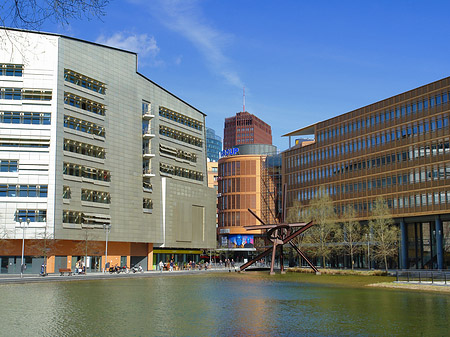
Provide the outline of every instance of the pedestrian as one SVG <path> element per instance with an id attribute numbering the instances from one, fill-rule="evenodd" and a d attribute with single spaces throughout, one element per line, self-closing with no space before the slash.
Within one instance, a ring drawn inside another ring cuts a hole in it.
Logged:
<path id="1" fill-rule="evenodd" d="M 45 263 L 42 263 L 41 268 L 41 270 L 40 275 L 42 276 L 46 276 L 46 267 Z"/>
<path id="2" fill-rule="evenodd" d="M 173 260 L 170 260 L 170 272 L 174 271 L 173 270 L 174 265 Z"/>
<path id="3" fill-rule="evenodd" d="M 164 266 L 164 262 L 163 264 L 162 259 L 159 264 L 160 273 L 162 273 Z"/>

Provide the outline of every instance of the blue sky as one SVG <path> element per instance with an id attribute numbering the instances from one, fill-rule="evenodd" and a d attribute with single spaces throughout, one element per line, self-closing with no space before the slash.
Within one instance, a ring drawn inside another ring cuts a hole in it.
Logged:
<path id="1" fill-rule="evenodd" d="M 58 26 L 48 23 L 41 28 L 44 30 L 111 45 L 140 53 L 138 71 L 207 114 L 206 124 L 222 137 L 224 119 L 242 110 L 242 89 L 246 88 L 246 110 L 256 115 L 272 126 L 273 142 L 281 151 L 287 148 L 289 140 L 281 135 L 299 128 L 355 109 L 442 78 L 450 76 L 450 1 L 346 1 L 184 0 L 112 0 L 102 21 L 96 19 L 75 21 L 65 26 Z"/>

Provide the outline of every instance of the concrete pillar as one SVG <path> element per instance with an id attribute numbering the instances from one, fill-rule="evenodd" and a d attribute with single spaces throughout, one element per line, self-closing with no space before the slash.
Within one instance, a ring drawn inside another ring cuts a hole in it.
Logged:
<path id="1" fill-rule="evenodd" d="M 147 246 L 147 270 L 153 270 L 153 243 L 148 243 Z"/>
<path id="2" fill-rule="evenodd" d="M 407 226 L 404 221 L 404 219 L 401 219 L 400 223 L 401 239 L 401 251 L 400 253 L 401 257 L 400 264 L 401 269 L 407 269 L 408 267 L 408 251 L 407 230 Z"/>
<path id="3" fill-rule="evenodd" d="M 436 241 L 437 259 L 438 269 L 441 270 L 443 269 L 443 236 L 442 223 L 439 216 L 436 216 L 435 221 Z"/>

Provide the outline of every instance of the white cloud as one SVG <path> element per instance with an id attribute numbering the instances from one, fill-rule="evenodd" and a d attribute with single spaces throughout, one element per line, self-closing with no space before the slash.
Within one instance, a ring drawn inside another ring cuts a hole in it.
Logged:
<path id="1" fill-rule="evenodd" d="M 180 65 L 182 61 L 182 57 L 181 55 L 177 57 L 176 57 L 174 62 L 176 65 Z"/>
<path id="2" fill-rule="evenodd" d="M 102 44 L 121 49 L 138 53 L 140 58 L 150 57 L 155 58 L 159 51 L 156 41 L 153 36 L 150 37 L 146 34 L 136 34 L 130 33 L 118 32 L 113 35 L 109 37 L 102 35 L 97 38 L 96 42 Z"/>
<path id="3" fill-rule="evenodd" d="M 224 50 L 233 37 L 214 28 L 203 18 L 201 10 L 196 0 L 159 0 L 157 7 L 151 6 L 151 11 L 162 11 L 164 15 L 156 15 L 160 18 L 163 18 L 162 23 L 172 30 L 180 34 L 190 41 L 201 53 L 205 58 L 212 71 L 226 79 L 227 82 L 238 87 L 243 87 L 243 84 L 238 74 L 233 68 L 232 63 L 225 55 Z"/>

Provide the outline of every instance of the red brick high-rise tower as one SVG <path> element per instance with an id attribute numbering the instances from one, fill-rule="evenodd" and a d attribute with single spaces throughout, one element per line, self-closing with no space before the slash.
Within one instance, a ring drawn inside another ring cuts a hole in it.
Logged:
<path id="1" fill-rule="evenodd" d="M 266 123 L 254 115 L 245 111 L 243 112 L 239 112 L 234 116 L 225 119 L 223 147 L 225 149 L 231 148 L 237 145 L 248 144 L 272 144 L 272 139 L 271 126 Z"/>

